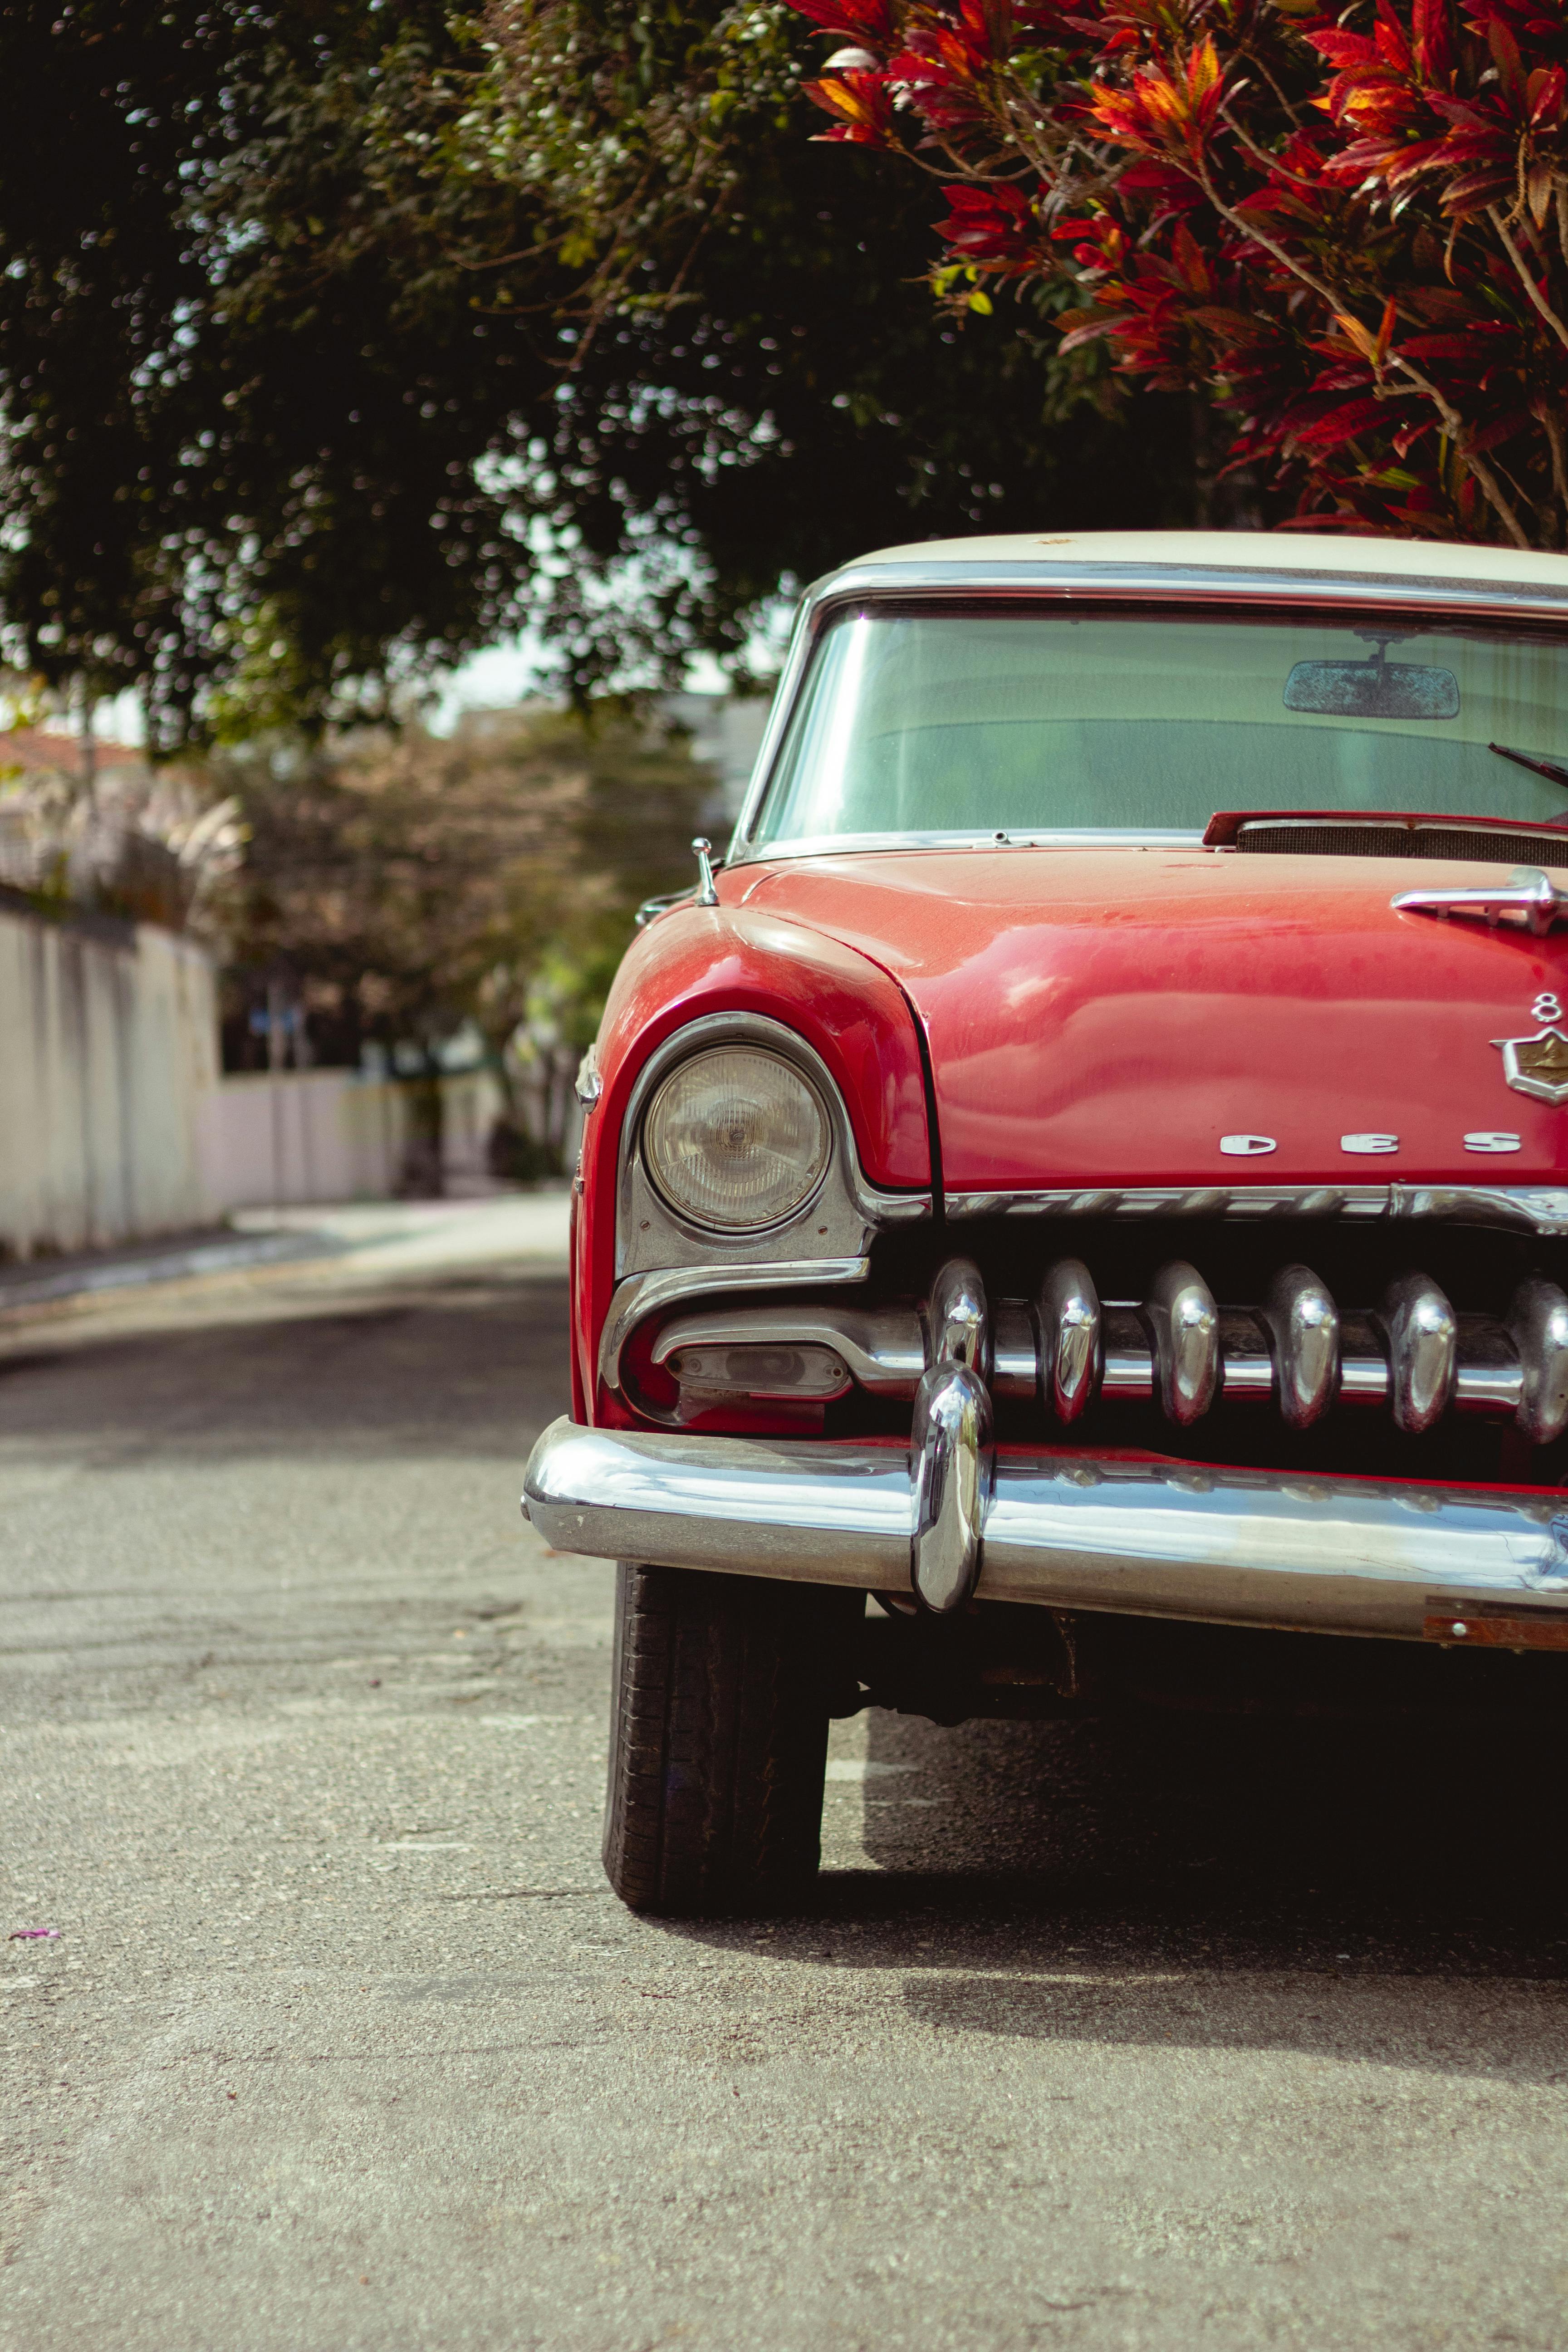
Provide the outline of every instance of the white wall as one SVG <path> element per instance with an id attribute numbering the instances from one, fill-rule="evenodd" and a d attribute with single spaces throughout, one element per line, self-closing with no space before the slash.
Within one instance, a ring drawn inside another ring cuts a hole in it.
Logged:
<path id="1" fill-rule="evenodd" d="M 209 954 L 188 937 L 89 917 L 49 922 L 11 901 L 0 905 L 0 1259 L 77 1251 L 199 1229 L 235 1207 L 385 1198 L 397 1189 L 409 1123 L 405 1088 L 337 1069 L 219 1077 L 215 977 Z M 443 1079 L 446 1175 L 458 1181 L 486 1179 L 486 1143 L 500 1101 L 493 1078 L 479 1071 Z"/>
<path id="2" fill-rule="evenodd" d="M 203 1152 L 208 1190 L 218 1209 L 384 1199 L 397 1189 L 409 1124 L 405 1089 L 397 1083 L 363 1078 L 354 1071 L 328 1069 L 238 1075 L 222 1079 L 204 1118 Z M 448 1179 L 483 1179 L 489 1131 L 500 1104 L 494 1082 L 483 1072 L 443 1078 L 445 1171 Z"/>
<path id="3" fill-rule="evenodd" d="M 201 1160 L 205 1114 L 217 1086 L 216 1001 L 212 961 L 194 940 L 159 929 L 85 919 L 48 921 L 8 903 L 0 907 L 0 1252 L 19 1257 L 91 1247 L 199 1227 L 214 1218 Z"/>

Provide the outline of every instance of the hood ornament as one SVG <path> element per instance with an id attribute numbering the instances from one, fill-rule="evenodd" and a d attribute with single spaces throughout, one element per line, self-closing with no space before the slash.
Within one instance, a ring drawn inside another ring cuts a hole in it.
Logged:
<path id="1" fill-rule="evenodd" d="M 1503 1053 L 1505 1082 L 1510 1088 L 1555 1107 L 1568 1101 L 1568 1038 L 1559 1024 L 1563 1017 L 1560 1000 L 1554 992 L 1543 992 L 1533 1002 L 1530 1016 L 1542 1024 L 1533 1036 L 1495 1039 L 1490 1042 Z"/>
<path id="2" fill-rule="evenodd" d="M 1568 919 L 1568 895 L 1559 892 L 1543 868 L 1522 866 L 1514 869 L 1505 885 L 1498 887 L 1454 887 L 1415 890 L 1396 895 L 1390 902 L 1394 911 L 1430 914 L 1442 918 L 1457 916 L 1483 920 L 1492 927 L 1503 922 L 1525 928 L 1535 936 L 1544 936 L 1557 920 Z"/>

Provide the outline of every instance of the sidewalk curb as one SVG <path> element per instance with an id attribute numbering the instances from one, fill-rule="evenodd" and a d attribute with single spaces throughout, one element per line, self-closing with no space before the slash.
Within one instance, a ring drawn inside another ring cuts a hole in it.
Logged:
<path id="1" fill-rule="evenodd" d="M 58 1302 L 73 1297 L 251 1267 L 290 1259 L 343 1254 L 310 1234 L 289 1233 L 215 1241 L 153 1255 L 88 1265 L 30 1277 L 0 1276 L 0 1317 L 8 1311 Z"/>

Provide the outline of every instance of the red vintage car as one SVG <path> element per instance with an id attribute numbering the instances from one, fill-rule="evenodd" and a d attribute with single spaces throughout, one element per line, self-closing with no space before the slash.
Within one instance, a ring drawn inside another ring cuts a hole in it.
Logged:
<path id="1" fill-rule="evenodd" d="M 788 1903 L 816 1866 L 827 1720 L 868 1703 L 955 1720 L 1176 1698 L 1184 1704 L 1554 1705 L 1568 1629 L 1568 558 L 1342 537 L 1163 535 L 992 538 L 895 549 L 848 565 L 806 594 L 753 783 L 724 859 L 650 917 L 621 968 L 579 1087 L 588 1117 L 574 1203 L 573 1411 L 537 1443 L 523 1508 L 550 1545 L 620 1561 L 605 1866 L 628 1904 L 674 1913 Z"/>

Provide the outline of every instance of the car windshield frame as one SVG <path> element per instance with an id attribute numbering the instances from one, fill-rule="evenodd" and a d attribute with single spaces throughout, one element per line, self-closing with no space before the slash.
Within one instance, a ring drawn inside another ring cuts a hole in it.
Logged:
<path id="1" fill-rule="evenodd" d="M 1555 598 L 1529 603 L 1465 583 L 1383 579 L 1195 578 L 1186 572 L 1111 584 L 1089 578 L 962 583 L 948 566 L 942 581 L 893 580 L 880 565 L 862 587 L 849 572 L 820 584 L 804 602 L 755 771 L 724 862 L 727 866 L 853 853 L 973 847 L 994 843 L 1022 846 L 1095 847 L 1199 845 L 1205 824 L 1107 826 L 1041 824 L 849 831 L 759 837 L 827 637 L 835 626 L 858 612 L 878 619 L 1012 617 L 1154 621 L 1170 624 L 1312 626 L 1342 633 L 1363 628 L 1389 635 L 1500 635 L 1554 646 L 1568 655 L 1568 614 Z M 1382 814 L 1454 819 L 1453 811 L 1414 804 Z M 1289 813 L 1292 805 L 1260 787 L 1250 807 Z M 1567 791 L 1558 821 L 1539 816 L 1525 820 L 1544 829 L 1568 831 Z M 1209 814 L 1243 804 L 1232 792 Z"/>

